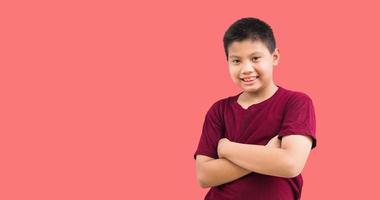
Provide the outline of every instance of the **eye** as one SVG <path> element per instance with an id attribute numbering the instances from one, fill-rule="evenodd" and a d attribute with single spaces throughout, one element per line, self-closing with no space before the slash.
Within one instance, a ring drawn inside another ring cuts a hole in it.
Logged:
<path id="1" fill-rule="evenodd" d="M 237 64 L 241 61 L 237 60 L 232 60 L 232 61 L 233 64 Z"/>
<path id="2" fill-rule="evenodd" d="M 253 57 L 254 60 L 257 60 L 261 57 Z"/>

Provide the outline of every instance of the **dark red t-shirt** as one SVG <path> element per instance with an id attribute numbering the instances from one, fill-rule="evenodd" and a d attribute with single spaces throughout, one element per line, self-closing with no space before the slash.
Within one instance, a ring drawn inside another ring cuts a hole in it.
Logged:
<path id="1" fill-rule="evenodd" d="M 277 135 L 281 140 L 283 136 L 295 134 L 306 135 L 311 136 L 313 141 L 312 150 L 316 145 L 316 126 L 315 113 L 312 101 L 310 97 L 304 93 L 283 88 L 277 85 L 278 89 L 271 97 L 259 103 L 251 105 L 246 110 L 236 101 L 242 92 L 236 95 L 221 99 L 215 102 L 210 108 L 206 114 L 198 146 L 194 155 L 195 160 L 197 153 L 218 159 L 217 150 L 218 141 L 224 137 L 234 142 L 249 144 L 266 145 L 270 139 Z M 301 174 L 293 178 L 285 178 L 260 174 L 252 171 L 251 173 L 236 180 L 215 187 L 211 187 L 204 199 L 206 200 L 287 200 L 300 199 L 302 190 L 303 180 Z"/>

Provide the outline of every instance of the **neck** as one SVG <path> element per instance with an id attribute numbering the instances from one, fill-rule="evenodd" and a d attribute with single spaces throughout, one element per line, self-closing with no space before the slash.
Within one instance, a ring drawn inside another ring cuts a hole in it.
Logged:
<path id="1" fill-rule="evenodd" d="M 275 85 L 272 81 L 272 84 L 268 85 L 267 87 L 263 88 L 259 91 L 255 92 L 244 92 L 243 94 L 245 100 L 246 98 L 246 101 L 260 102 L 270 97 L 277 91 L 278 87 L 279 86 Z"/>

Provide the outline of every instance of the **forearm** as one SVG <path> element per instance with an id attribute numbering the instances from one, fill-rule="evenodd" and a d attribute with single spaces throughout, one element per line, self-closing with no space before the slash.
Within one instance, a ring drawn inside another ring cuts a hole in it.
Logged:
<path id="1" fill-rule="evenodd" d="M 229 160 L 237 165 L 250 171 L 253 171 L 257 173 L 274 176 L 289 178 L 292 174 L 292 170 L 290 157 L 287 151 L 283 149 L 279 148 L 272 148 L 265 146 L 261 145 L 245 144 L 234 142 L 229 142 L 225 144 L 220 156 Z"/>
<path id="2" fill-rule="evenodd" d="M 220 159 L 216 159 L 205 162 L 202 166 L 203 181 L 204 187 L 212 187 L 216 186 L 233 181 L 250 173 L 252 172 L 239 166 L 224 158 L 218 158 Z"/>

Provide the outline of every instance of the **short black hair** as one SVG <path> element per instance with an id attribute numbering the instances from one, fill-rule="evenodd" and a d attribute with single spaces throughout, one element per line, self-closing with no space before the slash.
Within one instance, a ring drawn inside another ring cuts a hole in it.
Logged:
<path id="1" fill-rule="evenodd" d="M 228 61 L 228 47 L 235 41 L 242 41 L 246 39 L 251 39 L 253 42 L 258 40 L 264 43 L 268 49 L 270 53 L 273 53 L 276 47 L 276 43 L 274 35 L 272 29 L 268 24 L 261 20 L 257 18 L 249 17 L 245 17 L 247 18 L 242 18 L 233 23 L 226 31 L 223 38 L 225 54 Z"/>

